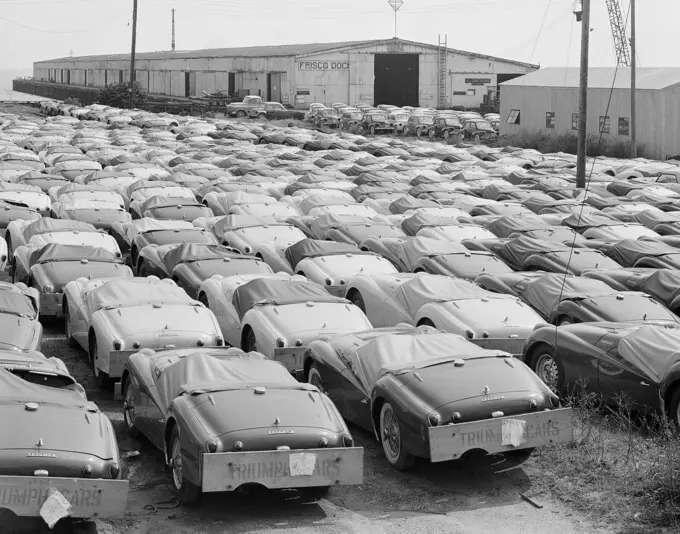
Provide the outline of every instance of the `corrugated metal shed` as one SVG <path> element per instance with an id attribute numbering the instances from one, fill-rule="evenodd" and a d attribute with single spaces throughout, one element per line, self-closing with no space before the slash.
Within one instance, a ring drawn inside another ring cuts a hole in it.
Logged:
<path id="1" fill-rule="evenodd" d="M 566 88 L 578 88 L 580 80 L 579 67 L 551 67 L 541 69 L 518 78 L 505 82 L 502 86 L 547 87 Z M 680 84 L 680 68 L 638 68 L 636 84 L 638 90 L 659 90 L 675 86 Z M 614 89 L 630 89 L 631 83 L 631 68 L 613 68 L 605 67 L 603 68 L 590 68 L 588 76 L 588 87 L 592 89 L 611 89 L 614 81 Z"/>

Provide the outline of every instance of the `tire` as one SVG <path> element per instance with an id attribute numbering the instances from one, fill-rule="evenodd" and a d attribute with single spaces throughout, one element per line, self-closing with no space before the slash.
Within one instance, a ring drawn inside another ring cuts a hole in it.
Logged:
<path id="1" fill-rule="evenodd" d="M 110 389 L 113 383 L 108 374 L 98 369 L 96 364 L 97 358 L 96 359 L 97 347 L 97 341 L 95 336 L 93 336 L 90 342 L 90 359 L 96 384 L 99 389 L 105 390 Z"/>
<path id="2" fill-rule="evenodd" d="M 389 403 L 385 402 L 381 408 L 379 429 L 380 439 L 385 456 L 391 466 L 400 471 L 406 470 L 413 466 L 415 459 L 413 455 L 405 451 L 403 447 L 403 441 L 401 437 L 402 431 L 393 409 Z"/>
<path id="3" fill-rule="evenodd" d="M 321 392 L 325 392 L 325 388 L 323 386 L 323 379 L 317 365 L 313 363 L 310 368 L 307 379 L 307 383 L 316 386 Z"/>
<path id="4" fill-rule="evenodd" d="M 76 347 L 77 343 L 74 338 L 70 326 L 70 313 L 68 304 L 65 298 L 63 301 L 64 318 L 65 328 L 65 333 L 67 340 L 68 346 L 72 347 Z"/>
<path id="5" fill-rule="evenodd" d="M 431 320 L 426 318 L 427 319 L 422 319 L 418 324 L 418 326 L 426 326 L 434 328 L 436 328 L 435 324 Z"/>
<path id="6" fill-rule="evenodd" d="M 259 114 L 258 117 L 259 120 L 265 120 L 267 119 L 267 115 L 265 114 Z"/>
<path id="7" fill-rule="evenodd" d="M 201 293 L 199 296 L 198 300 L 207 308 L 209 309 L 209 302 L 206 294 L 205 293 Z"/>
<path id="8" fill-rule="evenodd" d="M 255 335 L 252 329 L 249 329 L 246 335 L 246 339 L 242 348 L 245 352 L 253 352 L 257 351 L 257 344 Z"/>
<path id="9" fill-rule="evenodd" d="M 172 432 L 170 442 L 170 469 L 171 481 L 174 489 L 181 504 L 191 504 L 195 502 L 199 499 L 201 492 L 199 487 L 189 482 L 183 477 L 182 468 L 182 459 L 180 439 L 178 429 L 175 425 Z"/>
<path id="10" fill-rule="evenodd" d="M 435 137 L 435 133 L 434 129 L 430 129 L 428 133 L 428 135 L 430 139 L 434 139 Z"/>
<path id="11" fill-rule="evenodd" d="M 358 291 L 354 290 L 348 297 L 350 301 L 360 309 L 365 315 L 366 311 L 365 303 L 362 296 Z"/>
<path id="12" fill-rule="evenodd" d="M 301 498 L 303 502 L 314 502 L 319 500 L 327 496 L 330 490 L 330 486 L 322 486 L 320 487 L 314 487 L 302 488 L 299 490 Z"/>
<path id="13" fill-rule="evenodd" d="M 369 130 L 369 131 L 371 135 L 375 135 L 376 131 L 376 127 L 375 126 L 371 126 Z"/>
<path id="14" fill-rule="evenodd" d="M 125 426 L 125 430 L 128 436 L 134 439 L 138 439 L 141 435 L 138 428 L 135 425 L 136 416 L 134 396 L 131 379 L 128 377 L 123 385 L 123 393 L 124 397 L 123 406 L 123 417 Z"/>
<path id="15" fill-rule="evenodd" d="M 139 267 L 138 272 L 138 276 L 141 277 L 147 277 L 148 275 L 148 268 L 147 268 L 145 263 L 142 261 Z"/>
<path id="16" fill-rule="evenodd" d="M 551 389 L 555 391 L 561 391 L 564 385 L 564 369 L 560 361 L 554 355 L 554 349 L 548 345 L 544 344 L 540 344 L 532 349 L 529 361 L 529 366 L 544 383 Z"/>
<path id="17" fill-rule="evenodd" d="M 236 112 L 236 117 L 238 118 L 242 118 L 246 117 L 246 112 L 242 110 L 240 110 Z"/>
<path id="18" fill-rule="evenodd" d="M 463 133 L 459 133 L 457 139 L 457 143 L 460 144 L 464 143 L 465 139 L 465 135 Z"/>
<path id="19" fill-rule="evenodd" d="M 475 134 L 474 139 L 474 143 L 476 144 L 480 144 L 481 142 L 481 138 L 479 134 Z"/>
<path id="20" fill-rule="evenodd" d="M 560 317 L 557 322 L 557 326 L 563 326 L 570 325 L 574 324 L 572 320 L 570 318 L 566 317 Z"/>

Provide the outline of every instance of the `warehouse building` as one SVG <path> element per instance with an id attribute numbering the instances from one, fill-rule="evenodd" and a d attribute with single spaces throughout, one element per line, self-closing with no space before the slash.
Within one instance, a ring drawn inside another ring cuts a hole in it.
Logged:
<path id="1" fill-rule="evenodd" d="M 541 131 L 559 134 L 577 132 L 579 105 L 579 68 L 545 68 L 501 84 L 501 117 L 500 134 L 514 134 L 523 131 L 536 132 Z M 653 159 L 665 159 L 680 154 L 680 68 L 637 68 L 636 110 L 636 134 L 638 146 L 644 145 L 645 151 Z M 589 134 L 601 135 L 608 141 L 630 141 L 631 77 L 631 68 L 591 68 L 589 72 L 588 109 L 587 129 Z"/>
<path id="2" fill-rule="evenodd" d="M 145 53 L 137 54 L 135 77 L 149 93 L 179 97 L 193 97 L 224 90 L 231 94 L 259 94 L 268 101 L 276 101 L 298 108 L 305 108 L 314 101 L 329 105 L 336 102 L 443 107 L 460 106 L 477 107 L 491 95 L 494 99 L 499 83 L 538 69 L 535 65 L 394 38 L 395 39 L 350 42 Z M 130 58 L 129 54 L 62 58 L 34 63 L 34 80 L 66 85 L 99 87 L 129 81 Z"/>

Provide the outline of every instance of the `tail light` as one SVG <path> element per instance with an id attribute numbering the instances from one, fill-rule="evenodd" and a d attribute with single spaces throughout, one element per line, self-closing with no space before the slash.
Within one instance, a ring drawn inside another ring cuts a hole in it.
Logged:
<path id="1" fill-rule="evenodd" d="M 330 286 L 331 284 L 332 286 L 332 280 L 330 278 L 326 278 L 325 281 L 326 285 Z"/>
<path id="2" fill-rule="evenodd" d="M 470 330 L 466 330 L 465 333 L 466 338 L 470 340 L 474 338 L 474 332 L 473 332 Z"/>
<path id="3" fill-rule="evenodd" d="M 455 412 L 452 414 L 452 418 L 451 418 L 453 423 L 456 423 L 460 421 L 462 417 L 460 413 L 459 412 Z"/>
<path id="4" fill-rule="evenodd" d="M 285 340 L 282 338 L 277 338 L 276 343 L 277 348 L 281 348 L 285 347 Z"/>
<path id="5" fill-rule="evenodd" d="M 46 284 L 45 286 L 44 284 L 43 291 L 45 293 L 53 293 L 54 291 L 54 286 L 51 284 Z"/>
<path id="6" fill-rule="evenodd" d="M 244 447 L 243 443 L 240 441 L 236 441 L 233 445 L 233 451 L 238 452 L 242 451 Z"/>
<path id="7" fill-rule="evenodd" d="M 213 439 L 209 439 L 206 443 L 206 449 L 208 453 L 214 453 L 218 452 L 219 446 L 219 445 L 217 441 Z"/>
<path id="8" fill-rule="evenodd" d="M 197 342 L 197 346 L 202 347 L 205 345 L 204 341 L 199 339 Z"/>
<path id="9" fill-rule="evenodd" d="M 109 470 L 110 478 L 115 479 L 119 478 L 120 472 L 120 468 L 118 464 L 116 463 L 112 463 L 109 468 Z"/>
<path id="10" fill-rule="evenodd" d="M 298 347 L 302 347 L 303 344 L 301 339 L 296 339 L 295 342 L 295 346 Z"/>
<path id="11" fill-rule="evenodd" d="M 328 441 L 326 438 L 322 438 L 319 442 L 319 448 L 326 448 L 328 445 Z"/>
<path id="12" fill-rule="evenodd" d="M 217 336 L 215 340 L 216 346 L 222 346 L 224 342 L 222 337 L 218 336 Z"/>
<path id="13" fill-rule="evenodd" d="M 92 466 L 88 464 L 83 469 L 82 473 L 84 477 L 89 477 L 92 473 Z"/>
<path id="14" fill-rule="evenodd" d="M 139 341 L 135 341 L 132 345 L 133 348 L 136 349 L 140 348 L 141 345 Z"/>
<path id="15" fill-rule="evenodd" d="M 428 413 L 428 422 L 430 426 L 434 427 L 439 426 L 440 422 L 440 418 L 438 414 L 434 413 L 430 413 L 429 415 Z"/>
<path id="16" fill-rule="evenodd" d="M 529 404 L 531 410 L 535 411 L 538 409 L 538 405 L 536 401 L 535 400 L 531 400 Z"/>
<path id="17" fill-rule="evenodd" d="M 122 346 L 122 342 L 119 340 L 114 340 L 113 342 L 113 346 L 114 350 L 121 350 Z"/>
<path id="18" fill-rule="evenodd" d="M 352 447 L 354 444 L 353 439 L 351 436 L 347 435 L 343 435 L 343 445 L 346 447 Z"/>
<path id="19" fill-rule="evenodd" d="M 560 404 L 559 397 L 555 395 L 550 395 L 550 399 L 551 405 L 555 408 L 559 408 Z"/>

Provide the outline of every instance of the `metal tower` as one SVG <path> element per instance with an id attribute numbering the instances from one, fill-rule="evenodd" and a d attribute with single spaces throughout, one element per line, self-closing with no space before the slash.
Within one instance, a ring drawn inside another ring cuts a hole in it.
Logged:
<path id="1" fill-rule="evenodd" d="M 605 0 L 608 11 L 612 33 L 613 34 L 614 46 L 617 58 L 617 63 L 619 67 L 631 67 L 631 61 L 630 45 L 626 33 L 626 29 L 621 10 L 619 0 Z"/>

